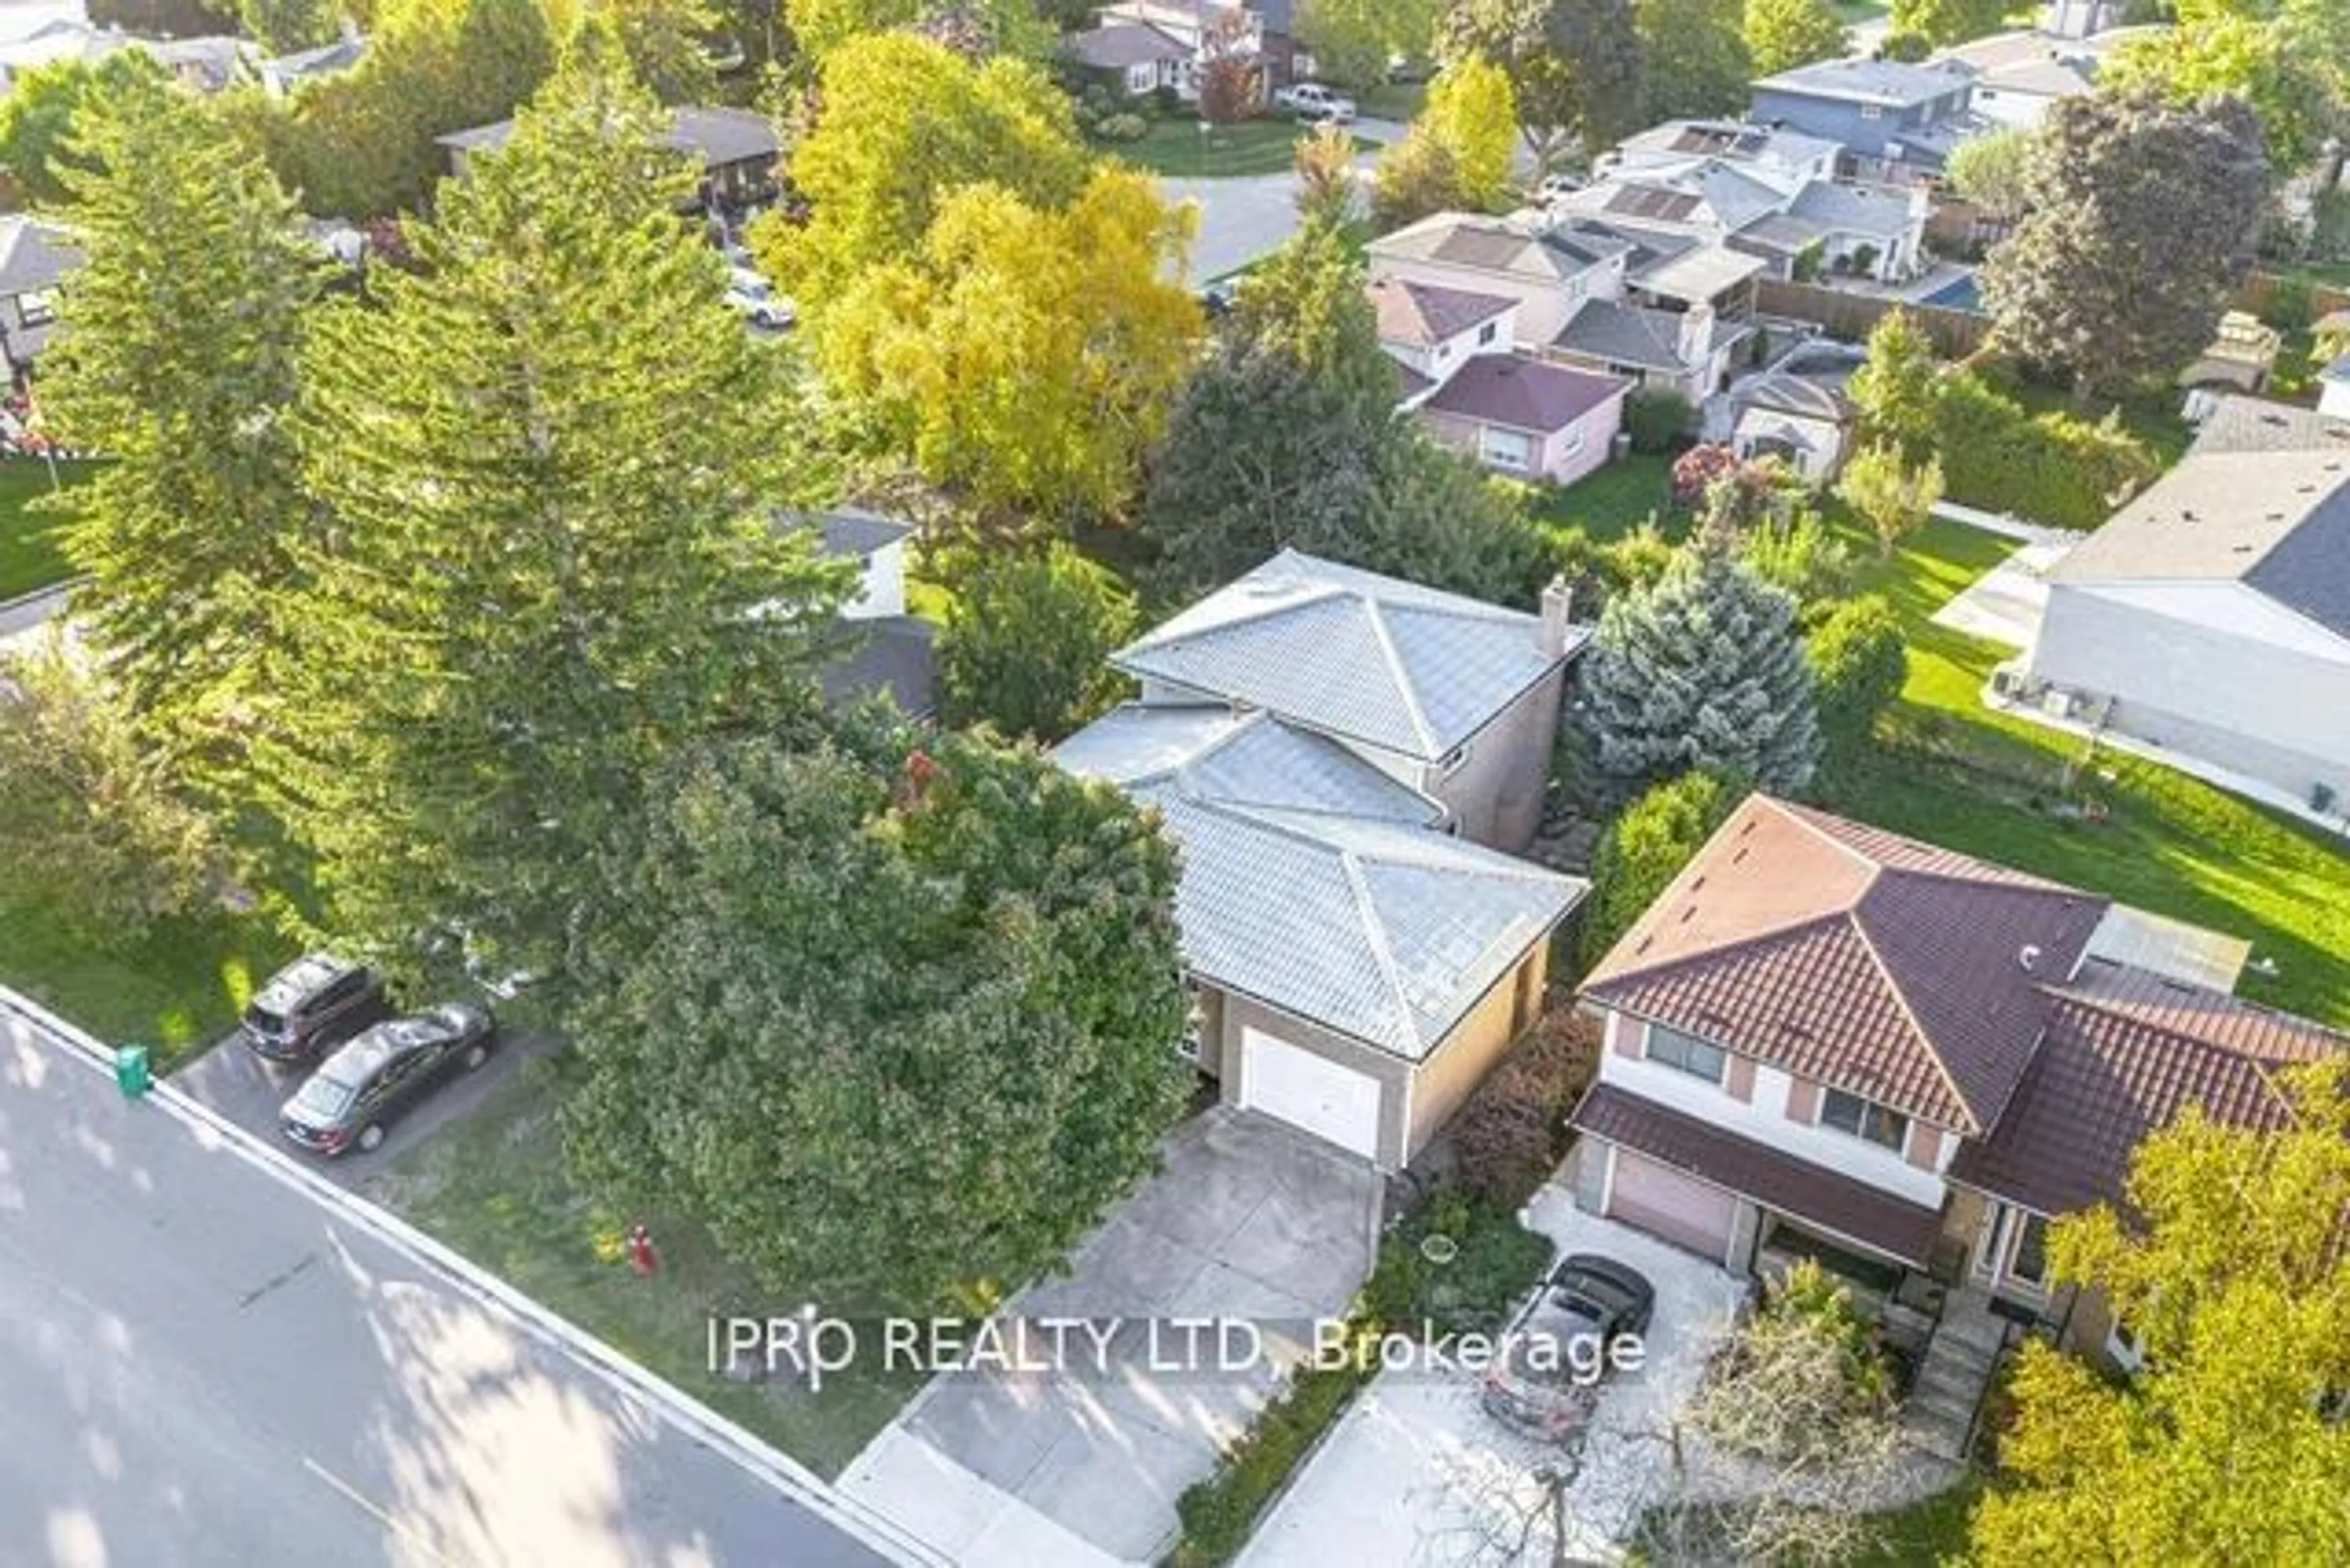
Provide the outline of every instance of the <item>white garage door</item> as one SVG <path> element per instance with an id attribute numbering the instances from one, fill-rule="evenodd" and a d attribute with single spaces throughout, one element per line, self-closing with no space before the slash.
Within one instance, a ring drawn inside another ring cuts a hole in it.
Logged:
<path id="1" fill-rule="evenodd" d="M 1377 1158 L 1382 1085 L 1377 1081 L 1253 1028 L 1243 1027 L 1242 1105 L 1296 1126 L 1365 1158 Z"/>
<path id="2" fill-rule="evenodd" d="M 1616 1151 L 1607 1210 L 1611 1215 L 1720 1262 L 1726 1256 L 1736 1214 L 1737 1199 L 1731 1195 L 1618 1147 Z"/>

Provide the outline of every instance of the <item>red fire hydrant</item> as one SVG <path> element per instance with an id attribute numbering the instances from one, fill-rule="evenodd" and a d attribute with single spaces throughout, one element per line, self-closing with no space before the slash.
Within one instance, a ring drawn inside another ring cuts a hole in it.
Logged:
<path id="1" fill-rule="evenodd" d="M 627 1243 L 630 1265 L 639 1277 L 651 1278 L 659 1272 L 660 1259 L 646 1226 L 639 1221 L 629 1231 Z"/>

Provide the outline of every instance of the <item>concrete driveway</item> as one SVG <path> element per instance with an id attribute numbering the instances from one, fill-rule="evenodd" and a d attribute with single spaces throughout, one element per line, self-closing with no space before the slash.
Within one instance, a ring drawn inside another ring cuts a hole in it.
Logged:
<path id="1" fill-rule="evenodd" d="M 1212 178 L 1166 176 L 1159 181 L 1161 196 L 1170 202 L 1190 201 L 1199 209 L 1199 226 L 1191 254 L 1191 278 L 1203 284 L 1238 270 L 1279 247 L 1297 228 L 1299 218 L 1295 204 L 1297 182 L 1294 172 L 1284 170 L 1269 174 Z M 1360 134 L 1387 145 L 1400 138 L 1405 128 L 1389 121 L 1364 120 L 1354 129 Z M 1379 150 L 1372 149 L 1359 153 L 1354 164 L 1363 201 L 1367 199 L 1367 181 Z"/>
<path id="2" fill-rule="evenodd" d="M 1058 1568 L 1156 1560 L 1174 1532 L 1176 1497 L 1212 1470 L 1222 1447 L 1244 1428 L 1287 1363 L 1309 1345 L 1313 1320 L 1341 1316 L 1371 1264 L 1381 1183 L 1367 1165 L 1257 1115 L 1214 1107 L 1176 1130 L 1164 1146 L 1165 1170 L 1143 1184 L 1072 1254 L 1070 1276 L 1034 1285 L 1013 1302 L 997 1322 L 1022 1324 L 1045 1369 L 940 1376 L 841 1477 L 842 1490 L 915 1532 L 964 1568 L 1049 1563 Z M 1070 1340 L 1053 1356 L 1045 1325 L 1074 1318 L 1118 1331 L 1105 1350 Z M 1214 1366 L 1215 1330 L 1203 1328 L 1195 1345 L 1180 1324 L 1210 1320 L 1231 1325 L 1232 1368 Z"/>
<path id="3" fill-rule="evenodd" d="M 279 1106 L 298 1088 L 308 1069 L 282 1072 L 264 1064 L 237 1037 L 230 1036 L 172 1072 L 170 1081 L 192 1099 L 318 1168 L 326 1177 L 352 1190 L 368 1190 L 373 1178 L 440 1127 L 473 1111 L 531 1059 L 547 1054 L 560 1043 L 556 1035 L 540 1030 L 503 1028 L 490 1059 L 478 1071 L 452 1077 L 416 1104 L 388 1129 L 383 1143 L 371 1153 L 354 1149 L 331 1160 L 316 1157 L 284 1140 L 278 1129 Z"/>
<path id="4" fill-rule="evenodd" d="M 1321 1564 L 1496 1562 L 1495 1542 L 1520 1540 L 1542 1501 L 1532 1473 L 1559 1461 L 1559 1449 L 1505 1428 L 1482 1410 L 1478 1376 L 1398 1370 L 1384 1372 L 1347 1411 L 1259 1530 L 1239 1561 L 1243 1568 L 1321 1568 Z M 1551 1185 L 1535 1196 L 1525 1218 L 1565 1252 L 1594 1251 L 1641 1271 L 1656 1288 L 1656 1308 L 1646 1339 L 1647 1365 L 1638 1373 L 1610 1379 L 1592 1419 L 1593 1438 L 1565 1499 L 1575 1559 L 1611 1560 L 1661 1481 L 1669 1453 L 1656 1437 L 1694 1390 L 1709 1351 L 1733 1318 L 1746 1286 L 1721 1268 L 1614 1221 L 1578 1211 L 1565 1189 Z"/>

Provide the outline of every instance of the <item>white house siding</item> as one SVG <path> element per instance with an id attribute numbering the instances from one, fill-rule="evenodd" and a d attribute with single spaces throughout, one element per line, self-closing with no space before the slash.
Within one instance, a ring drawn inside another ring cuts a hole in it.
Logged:
<path id="1" fill-rule="evenodd" d="M 2319 784 L 2350 799 L 2350 644 L 2237 582 L 2138 585 L 2054 582 L 2029 663 L 2030 676 L 2066 691 L 2116 700 L 2108 722 L 2122 732 L 2261 780 L 2305 800 Z"/>
<path id="2" fill-rule="evenodd" d="M 1939 1139 L 1932 1168 L 1920 1168 L 1898 1152 L 1831 1128 L 1790 1117 L 1788 1107 L 1794 1079 L 1782 1069 L 1753 1062 L 1752 1097 L 1742 1101 L 1723 1086 L 1645 1058 L 1646 1023 L 1610 1011 L 1599 1078 L 1605 1082 L 1787 1155 L 1862 1182 L 1908 1202 L 1939 1211 L 1947 1190 L 1941 1176 L 1957 1149 L 1958 1138 L 1946 1133 Z M 1627 1054 L 1622 1045 L 1628 1039 L 1639 1043 L 1639 1055 Z"/>
<path id="3" fill-rule="evenodd" d="M 884 546 L 863 559 L 858 593 L 841 613 L 849 619 L 902 616 L 906 613 L 903 586 L 904 544 L 902 540 Z"/>

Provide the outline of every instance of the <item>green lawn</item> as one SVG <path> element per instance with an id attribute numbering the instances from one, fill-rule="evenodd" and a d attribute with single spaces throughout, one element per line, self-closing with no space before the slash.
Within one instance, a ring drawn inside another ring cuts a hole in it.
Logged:
<path id="1" fill-rule="evenodd" d="M 492 1097 L 481 1109 L 407 1153 L 369 1193 L 466 1257 L 828 1478 L 836 1476 L 914 1393 L 919 1376 L 844 1373 L 827 1378 L 819 1394 L 779 1384 L 763 1387 L 733 1384 L 707 1368 L 707 1325 L 712 1314 L 785 1315 L 799 1304 L 767 1296 L 718 1257 L 709 1241 L 683 1221 L 645 1215 L 661 1253 L 663 1269 L 655 1280 L 639 1279 L 627 1265 L 620 1238 L 632 1217 L 606 1212 L 574 1189 L 564 1169 L 555 1106 L 560 1075 L 541 1063 Z"/>
<path id="2" fill-rule="evenodd" d="M 165 924 L 142 941 L 118 946 L 101 945 L 68 929 L 36 891 L 14 884 L 0 889 L 0 981 L 108 1041 L 145 1043 L 155 1049 L 155 1064 L 160 1071 L 201 1050 L 229 1029 L 260 982 L 292 956 L 290 945 L 260 918 L 224 915 Z"/>
<path id="3" fill-rule="evenodd" d="M 2105 417 L 2118 405 L 2121 426 L 2150 450 L 2165 470 L 2183 457 L 2193 432 L 2179 411 L 2179 400 L 2170 396 L 2124 402 L 2076 402 L 2067 389 L 2013 376 L 1994 373 L 1988 379 L 2034 413 L 2054 410 L 2065 412 L 2093 422 Z"/>
<path id="4" fill-rule="evenodd" d="M 1213 128 L 1203 133 L 1197 120 L 1182 118 L 1153 119 L 1144 138 L 1138 141 L 1103 144 L 1104 151 L 1153 173 L 1172 178 L 1219 178 L 1281 172 L 1291 168 L 1295 147 L 1305 129 L 1287 118 L 1266 117 Z M 1357 135 L 1355 145 L 1362 151 L 1380 144 Z"/>
<path id="5" fill-rule="evenodd" d="M 2340 839 L 2165 767 L 2106 752 L 2087 762 L 2085 742 L 1982 707 L 1979 692 L 2005 649 L 1929 624 L 1933 610 L 2013 548 L 2005 539 L 1939 520 L 1915 534 L 1888 565 L 1864 541 L 1860 590 L 1886 593 L 1909 632 L 1911 675 L 1887 725 L 1888 746 L 1823 784 L 1825 804 L 1856 817 L 2248 940 L 2278 971 L 2272 978 L 2248 970 L 2239 988 L 2246 996 L 2337 1023 L 2350 1023 L 2350 851 Z M 2048 808 L 2087 797 L 2106 807 L 2106 820 L 2094 824 Z"/>
<path id="6" fill-rule="evenodd" d="M 33 509 L 30 503 L 51 493 L 47 464 L 35 459 L 11 458 L 0 462 L 0 600 L 6 600 L 59 582 L 70 574 L 56 540 L 56 529 L 65 519 L 53 513 Z M 69 485 L 88 472 L 88 463 L 58 463 L 59 479 Z"/>
<path id="7" fill-rule="evenodd" d="M 1671 456 L 1634 453 L 1614 462 L 1569 486 L 1544 489 L 1536 501 L 1536 515 L 1552 527 L 1580 527 L 1595 545 L 1607 545 L 1634 531 L 1653 514 L 1661 514 L 1668 505 Z"/>
<path id="8" fill-rule="evenodd" d="M 1429 84 L 1425 82 L 1381 83 L 1354 94 L 1359 114 L 1365 117 L 1408 122 L 1417 118 L 1425 105 Z"/>
<path id="9" fill-rule="evenodd" d="M 1887 1533 L 1875 1549 L 1856 1557 L 1846 1568 L 1926 1568 L 1959 1557 L 1966 1544 L 1970 1514 L 1982 1487 L 1979 1478 L 1970 1473 L 1960 1485 L 1881 1517 Z"/>

